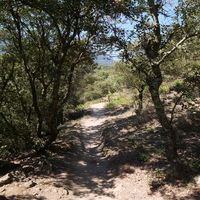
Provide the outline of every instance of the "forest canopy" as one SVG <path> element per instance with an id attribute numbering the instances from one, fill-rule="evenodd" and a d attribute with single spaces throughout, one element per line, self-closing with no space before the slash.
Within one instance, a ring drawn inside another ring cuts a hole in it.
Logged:
<path id="1" fill-rule="evenodd" d="M 70 0 L 66 1 L 54 0 L 36 0 L 32 1 L 16 0 L 0 1 L 1 18 L 0 33 L 1 40 L 0 63 L 0 150 L 1 157 L 29 149 L 40 151 L 48 148 L 56 139 L 59 133 L 58 126 L 64 123 L 65 113 L 71 108 L 75 108 L 88 101 L 105 97 L 111 101 L 114 94 L 128 90 L 132 99 L 130 104 L 137 104 L 136 109 L 138 115 L 144 110 L 144 99 L 150 99 L 154 107 L 158 120 L 162 127 L 162 135 L 166 145 L 166 156 L 172 161 L 177 158 L 178 152 L 176 129 L 173 124 L 173 115 L 177 102 L 169 117 L 161 95 L 173 90 L 177 92 L 180 99 L 184 96 L 191 99 L 199 97 L 200 86 L 199 45 L 200 27 L 199 23 L 200 15 L 200 6 L 198 1 L 184 0 L 177 1 L 133 0 L 124 0 L 118 1 L 108 0 L 104 1 L 88 0 Z M 99 67 L 95 60 L 98 55 L 102 55 L 113 51 L 118 53 L 118 61 L 112 67 Z M 129 104 L 130 97 L 122 100 L 118 98 L 117 103 Z"/>

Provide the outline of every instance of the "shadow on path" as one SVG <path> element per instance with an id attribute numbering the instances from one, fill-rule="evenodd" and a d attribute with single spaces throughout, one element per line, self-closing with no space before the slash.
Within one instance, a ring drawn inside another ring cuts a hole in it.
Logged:
<path id="1" fill-rule="evenodd" d="M 70 152 L 66 152 L 64 148 L 61 155 L 61 151 L 59 151 L 58 154 L 53 162 L 55 167 L 54 170 L 54 175 L 58 181 L 54 185 L 61 186 L 65 186 L 73 190 L 73 195 L 81 197 L 85 196 L 89 194 L 93 193 L 98 196 L 106 196 L 114 198 L 114 195 L 108 190 L 114 187 L 114 179 L 117 175 L 118 170 L 114 167 L 109 165 L 109 161 L 103 156 L 101 147 L 103 144 L 103 138 L 99 129 L 102 124 L 106 118 L 105 111 L 103 104 L 98 107 L 93 109 L 91 116 L 88 116 L 86 120 L 82 122 L 82 127 L 77 127 L 68 134 L 76 134 L 76 154 L 70 155 Z M 64 135 L 61 142 L 64 144 L 67 139 Z"/>

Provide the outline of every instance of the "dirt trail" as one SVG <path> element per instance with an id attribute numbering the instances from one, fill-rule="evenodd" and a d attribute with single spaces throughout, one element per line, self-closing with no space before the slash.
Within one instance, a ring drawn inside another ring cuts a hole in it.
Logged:
<path id="1" fill-rule="evenodd" d="M 111 120 L 117 116 L 113 116 L 109 117 L 105 115 L 104 103 L 91 105 L 92 115 L 83 117 L 79 122 L 82 128 L 81 130 L 74 130 L 79 132 L 81 140 L 80 138 L 79 153 L 70 155 L 69 154 L 64 151 L 61 154 L 57 155 L 57 160 L 54 160 L 54 173 L 52 176 L 40 177 L 33 177 L 27 182 L 34 181 L 35 185 L 31 185 L 26 182 L 17 182 L 0 188 L 0 194 L 4 195 L 9 199 L 30 199 L 43 200 L 47 199 L 52 200 L 62 199 L 79 200 L 99 200 L 97 199 L 108 200 L 114 199 L 119 200 L 139 200 L 143 199 L 150 200 L 162 200 L 163 198 L 160 193 L 155 193 L 150 196 L 149 182 L 150 178 L 146 171 L 135 167 L 135 172 L 131 174 L 127 174 L 123 176 L 118 176 L 118 172 L 115 166 L 110 167 L 109 162 L 103 155 L 101 151 L 103 140 L 101 133 L 99 129 L 107 120 Z M 123 114 L 117 117 L 123 117 Z"/>
<path id="2" fill-rule="evenodd" d="M 82 140 L 84 145 L 85 153 L 83 157 L 82 163 L 86 166 L 85 173 L 81 172 L 81 169 L 77 168 L 77 173 L 85 179 L 91 184 L 89 187 L 81 187 L 76 184 L 77 191 L 80 196 L 71 195 L 71 199 L 81 199 L 86 200 L 103 199 L 107 200 L 108 199 L 125 200 L 154 199 L 159 200 L 163 199 L 159 193 L 150 196 L 149 184 L 149 177 L 146 172 L 140 169 L 135 168 L 135 172 L 132 174 L 127 174 L 127 176 L 121 177 L 116 176 L 117 172 L 115 168 L 110 168 L 108 160 L 102 155 L 101 148 L 103 142 L 102 139 L 103 139 L 99 130 L 99 126 L 103 125 L 106 121 L 111 120 L 117 116 L 109 117 L 105 115 L 104 103 L 100 103 L 91 106 L 93 111 L 91 116 L 83 118 L 80 122 L 83 128 L 84 135 Z M 120 117 L 123 118 L 123 115 L 117 117 Z"/>

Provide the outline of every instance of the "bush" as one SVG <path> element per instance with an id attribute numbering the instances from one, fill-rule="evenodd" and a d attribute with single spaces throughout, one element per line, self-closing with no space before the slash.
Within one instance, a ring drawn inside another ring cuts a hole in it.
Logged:
<path id="1" fill-rule="evenodd" d="M 161 85 L 160 89 L 159 89 L 161 94 L 165 94 L 169 93 L 170 89 L 169 85 L 164 84 L 162 85 Z"/>
<path id="2" fill-rule="evenodd" d="M 118 97 L 114 99 L 110 99 L 112 100 L 106 105 L 106 108 L 111 109 L 112 109 L 119 106 L 126 106 L 131 104 L 130 100 L 128 98 L 124 97 Z"/>
<path id="3" fill-rule="evenodd" d="M 178 80 L 174 80 L 171 85 L 170 88 L 170 90 L 173 90 L 179 93 L 185 91 L 186 88 L 185 87 L 184 81 L 179 79 Z"/>
<path id="4" fill-rule="evenodd" d="M 106 107 L 108 109 L 112 109 L 116 107 L 116 105 L 112 102 L 111 102 L 107 104 Z"/>
<path id="5" fill-rule="evenodd" d="M 13 120 L 12 124 L 11 125 L 8 124 L 3 121 L 1 117 L 0 118 L 0 158 L 4 158 L 3 159 L 16 155 L 21 152 L 29 150 L 31 147 L 32 149 L 32 141 L 34 138 L 35 137 L 31 138 L 30 136 L 30 132 L 32 129 L 32 127 L 28 126 L 25 121 L 21 120 L 21 121 L 17 119 Z"/>

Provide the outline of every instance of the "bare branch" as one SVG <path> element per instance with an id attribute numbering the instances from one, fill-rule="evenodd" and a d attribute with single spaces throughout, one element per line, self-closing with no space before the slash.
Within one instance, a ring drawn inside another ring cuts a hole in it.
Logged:
<path id="1" fill-rule="evenodd" d="M 163 62 L 164 62 L 167 57 L 169 56 L 180 46 L 188 39 L 199 35 L 200 33 L 200 32 L 198 32 L 193 34 L 187 35 L 186 35 L 177 43 L 176 44 L 173 48 L 172 46 L 172 49 L 164 54 L 162 58 L 157 62 L 155 63 L 158 65 L 159 65 Z"/>

